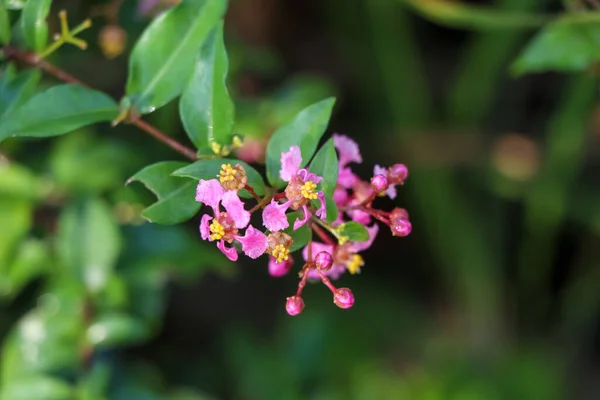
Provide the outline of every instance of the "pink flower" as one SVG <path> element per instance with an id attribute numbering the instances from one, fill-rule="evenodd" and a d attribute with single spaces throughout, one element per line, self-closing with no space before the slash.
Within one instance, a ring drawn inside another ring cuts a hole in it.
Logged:
<path id="1" fill-rule="evenodd" d="M 397 197 L 397 192 L 395 187 L 393 183 L 389 182 L 390 183 L 385 193 L 391 199 L 395 199 L 396 195 Z M 374 175 L 380 175 L 387 176 L 388 170 L 378 165 L 374 165 Z"/>
<path id="2" fill-rule="evenodd" d="M 290 182 L 297 173 L 300 167 L 302 160 L 300 149 L 298 146 L 291 146 L 289 151 L 282 154 L 280 159 L 282 166 L 280 172 L 280 178 L 286 182 Z"/>
<path id="3" fill-rule="evenodd" d="M 287 228 L 289 224 L 285 213 L 291 204 L 291 200 L 287 201 L 286 203 L 280 204 L 274 200 L 271 200 L 270 204 L 265 207 L 262 214 L 263 220 L 263 224 L 269 231 L 274 232 Z"/>
<path id="4" fill-rule="evenodd" d="M 244 209 L 244 204 L 238 196 L 236 191 L 227 191 L 224 195 L 222 199 L 222 203 L 230 217 L 235 221 L 235 226 L 239 229 L 241 229 L 248 225 L 250 218 L 250 213 Z"/>
<path id="5" fill-rule="evenodd" d="M 346 267 L 344 265 L 336 264 L 334 262 L 331 268 L 326 271 L 322 271 L 323 274 L 331 279 L 336 280 L 340 278 L 346 271 Z M 316 257 L 319 253 L 324 252 L 334 255 L 334 246 L 321 243 L 317 242 L 312 242 L 311 252 L 313 257 Z M 321 279 L 316 270 L 310 270 L 308 274 L 308 279 L 315 280 Z M 308 246 L 305 246 L 302 252 L 304 260 L 308 262 Z"/>
<path id="6" fill-rule="evenodd" d="M 279 263 L 274 257 L 270 256 L 269 258 L 268 267 L 269 274 L 274 277 L 280 277 L 286 275 L 290 271 L 294 261 L 292 257 L 288 257 L 288 259 Z"/>
<path id="7" fill-rule="evenodd" d="M 211 207 L 216 215 L 218 212 L 218 206 L 223 197 L 225 193 L 225 190 L 221 184 L 217 179 L 213 179 L 209 180 L 200 180 L 197 186 L 195 200 L 204 204 Z"/>
<path id="8" fill-rule="evenodd" d="M 361 163 L 363 162 L 358 145 L 355 141 L 344 135 L 334 134 L 333 136 L 335 148 L 338 150 L 339 156 L 339 164 L 342 166 L 346 166 L 349 162 Z"/>
<path id="9" fill-rule="evenodd" d="M 255 259 L 264 254 L 267 248 L 267 236 L 262 232 L 256 229 L 251 225 L 249 225 L 245 232 L 244 237 L 238 236 L 235 237 L 236 240 L 241 243 L 242 247 L 242 251 L 250 258 Z"/>

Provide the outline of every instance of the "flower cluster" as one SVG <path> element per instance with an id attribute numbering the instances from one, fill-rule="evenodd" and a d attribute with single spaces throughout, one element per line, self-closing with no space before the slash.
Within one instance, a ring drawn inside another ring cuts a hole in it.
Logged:
<path id="1" fill-rule="evenodd" d="M 238 194 L 239 190 L 245 189 L 254 194 L 254 190 L 248 186 L 246 172 L 241 165 L 223 164 L 216 179 L 199 181 L 195 199 L 212 208 L 212 215 L 206 214 L 202 216 L 200 226 L 201 237 L 205 240 L 217 242 L 217 246 L 230 260 L 237 261 L 236 241 L 247 256 L 254 259 L 265 253 L 269 255 L 268 271 L 273 278 L 285 275 L 293 268 L 294 260 L 290 254 L 293 239 L 290 233 L 306 225 L 313 231 L 315 239 L 308 242 L 301 251 L 304 263 L 299 272 L 300 280 L 296 294 L 287 298 L 286 309 L 289 315 L 300 314 L 304 307 L 302 293 L 307 281 L 320 281 L 332 291 L 334 304 L 346 310 L 354 305 L 354 295 L 349 288 L 336 288 L 331 281 L 339 279 L 347 270 L 350 274 L 358 274 L 365 263 L 360 253 L 371 246 L 379 232 L 378 220 L 388 226 L 393 236 L 407 236 L 412 228 L 408 214 L 403 208 L 396 208 L 389 212 L 373 208 L 373 202 L 379 197 L 387 196 L 393 200 L 396 196 L 396 187 L 403 184 L 408 175 L 408 170 L 402 163 L 386 168 L 376 165 L 370 181 L 362 181 L 352 170 L 349 164 L 362 164 L 362 157 L 357 144 L 348 137 L 336 134 L 334 138 L 334 146 L 338 154 L 338 178 L 333 195 L 327 199 L 320 187 L 323 178 L 303 167 L 300 147 L 296 146 L 281 154 L 279 176 L 287 185 L 282 192 L 262 198 L 254 196 L 259 203 L 248 212 Z M 368 234 L 364 241 L 359 241 L 346 235 L 345 230 L 348 223 L 361 224 Z M 250 224 L 251 213 L 262 208 L 263 232 Z M 333 201 L 339 210 L 337 218 L 332 215 L 328 223 L 326 201 Z M 298 212 L 290 230 L 289 210 Z"/>

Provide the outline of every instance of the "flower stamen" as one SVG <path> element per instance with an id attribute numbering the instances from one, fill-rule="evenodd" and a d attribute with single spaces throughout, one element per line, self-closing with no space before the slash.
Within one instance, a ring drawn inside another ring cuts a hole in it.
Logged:
<path id="1" fill-rule="evenodd" d="M 277 244 L 273 250 L 272 252 L 272 256 L 276 258 L 277 262 L 280 263 L 284 261 L 287 261 L 289 257 L 289 249 L 287 248 L 282 244 Z"/>
<path id="2" fill-rule="evenodd" d="M 301 193 L 304 198 L 311 200 L 316 200 L 318 197 L 315 191 L 317 184 L 309 180 L 304 183 L 301 187 Z"/>
<path id="3" fill-rule="evenodd" d="M 361 268 L 364 264 L 364 260 L 361 255 L 355 254 L 354 254 L 347 266 L 348 271 L 352 274 L 355 274 L 360 272 L 360 266 Z"/>
<path id="4" fill-rule="evenodd" d="M 222 224 L 220 223 L 215 219 L 214 219 L 210 225 L 209 228 L 211 233 L 210 238 L 210 239 L 214 241 L 219 240 L 223 238 L 225 234 L 225 230 Z"/>

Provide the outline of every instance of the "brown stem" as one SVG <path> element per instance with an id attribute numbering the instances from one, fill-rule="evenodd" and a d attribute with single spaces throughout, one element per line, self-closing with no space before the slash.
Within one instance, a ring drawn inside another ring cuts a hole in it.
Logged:
<path id="1" fill-rule="evenodd" d="M 335 294 L 337 289 L 335 287 L 331 282 L 329 278 L 323 274 L 320 270 L 316 269 L 316 271 L 320 277 L 323 283 Z"/>
<path id="2" fill-rule="evenodd" d="M 193 161 L 199 160 L 198 158 L 193 150 L 185 146 L 173 139 L 167 136 L 159 130 L 150 124 L 143 120 L 138 117 L 131 120 L 130 122 L 137 127 L 178 152 L 187 158 Z"/>
<path id="3" fill-rule="evenodd" d="M 261 203 L 262 199 L 258 196 L 252 187 L 246 184 L 244 188 L 245 189 L 260 203 Z"/>
<path id="4" fill-rule="evenodd" d="M 49 74 L 64 82 L 78 85 L 88 87 L 85 83 L 59 68 L 39 57 L 34 53 L 21 51 L 21 50 L 12 46 L 4 46 L 3 49 L 7 58 L 20 61 L 34 67 L 37 67 Z M 195 151 L 185 146 L 173 139 L 169 137 L 153 126 L 137 117 L 131 120 L 131 123 L 152 136 L 191 160 L 195 161 L 197 158 Z"/>
<path id="5" fill-rule="evenodd" d="M 302 273 L 303 273 L 301 280 L 299 283 L 298 288 L 296 295 L 296 296 L 300 297 L 304 287 L 305 287 L 308 275 L 310 269 L 309 268 L 305 268 Z"/>
<path id="6" fill-rule="evenodd" d="M 312 229 L 326 244 L 334 246 L 335 244 L 331 238 L 322 230 L 320 226 L 319 226 L 315 223 L 311 223 L 311 227 Z"/>

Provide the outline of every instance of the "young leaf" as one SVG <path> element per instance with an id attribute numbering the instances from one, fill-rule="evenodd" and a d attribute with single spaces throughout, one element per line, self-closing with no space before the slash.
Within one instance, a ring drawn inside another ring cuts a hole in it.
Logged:
<path id="1" fill-rule="evenodd" d="M 4 399 L 19 400 L 44 399 L 59 400 L 68 400 L 73 398 L 75 392 L 67 382 L 48 375 L 34 373 L 12 382 L 7 382 L 6 386 L 0 391 L 0 398 Z"/>
<path id="2" fill-rule="evenodd" d="M 234 118 L 234 105 L 229 95 L 226 84 L 228 65 L 228 60 L 223 38 L 223 27 L 222 23 L 212 30 L 201 49 L 192 77 L 183 93 L 180 102 L 180 114 L 185 129 L 191 140 L 197 148 L 201 148 L 213 142 L 223 145 L 228 145 L 231 141 Z"/>
<path id="3" fill-rule="evenodd" d="M 265 184 L 261 175 L 256 170 L 246 163 L 238 160 L 220 159 L 209 159 L 205 160 L 201 160 L 188 165 L 173 172 L 173 176 L 187 177 L 195 179 L 196 181 L 201 179 L 206 180 L 217 178 L 223 164 L 229 163 L 233 166 L 239 164 L 245 169 L 248 179 L 248 185 L 253 187 L 257 195 L 262 196 L 265 194 Z M 245 190 L 241 190 L 239 193 L 241 197 L 253 197 Z"/>
<path id="4" fill-rule="evenodd" d="M 102 315 L 88 328 L 87 333 L 88 340 L 97 348 L 110 347 L 117 345 L 131 344 L 143 340 L 149 336 L 149 328 L 140 320 L 124 314 L 111 313 L 111 314 Z"/>
<path id="5" fill-rule="evenodd" d="M 366 241 L 370 238 L 368 232 L 365 227 L 365 226 L 357 222 L 348 222 L 339 226 L 339 236 L 343 236 L 347 237 L 349 241 L 362 242 Z"/>
<path id="6" fill-rule="evenodd" d="M 97 292 L 104 287 L 115 265 L 121 246 L 120 233 L 116 222 L 110 208 L 101 200 L 93 198 L 88 200 L 71 203 L 63 212 L 60 219 L 59 240 L 58 245 L 59 259 L 66 272 L 73 278 L 84 282 L 90 291 Z"/>
<path id="7" fill-rule="evenodd" d="M 333 139 L 329 139 L 318 151 L 310 165 L 309 170 L 323 178 L 322 182 L 319 184 L 322 191 L 328 196 L 332 196 L 338 180 L 338 160 L 333 141 Z"/>
<path id="8" fill-rule="evenodd" d="M 194 66 L 194 60 L 200 47 L 210 31 L 223 16 L 226 8 L 226 0 L 185 0 L 173 8 L 157 17 L 142 35 L 135 46 L 130 59 L 128 80 L 126 88 L 126 94 L 131 100 L 131 105 L 142 114 L 151 112 L 165 104 L 180 94 L 188 81 Z"/>
<path id="9" fill-rule="evenodd" d="M 146 167 L 129 179 L 128 183 L 132 181 L 140 181 L 158 197 L 158 201 L 147 208 L 143 211 L 142 216 L 151 222 L 168 225 L 175 224 L 185 221 L 193 217 L 200 210 L 201 203 L 195 201 L 195 190 L 197 185 L 196 181 L 176 176 L 172 176 L 172 173 L 186 165 L 184 162 L 176 162 L 168 161 L 166 162 L 160 162 Z"/>
<path id="10" fill-rule="evenodd" d="M 49 13 L 52 0 L 28 0 L 23 9 L 21 22 L 23 35 L 26 43 L 34 52 L 40 52 L 45 49 L 48 41 L 48 26 L 46 20 Z"/>
<path id="11" fill-rule="evenodd" d="M 291 145 L 298 145 L 301 150 L 302 159 L 304 164 L 308 163 L 315 151 L 319 141 L 327 126 L 330 118 L 335 99 L 333 98 L 328 98 L 312 105 L 303 110 L 291 121 L 277 130 L 270 139 L 267 147 L 266 160 L 266 169 L 268 181 L 275 187 L 280 188 L 284 184 L 279 175 L 281 167 L 281 154 L 290 150 Z"/>
<path id="12" fill-rule="evenodd" d="M 0 142 L 9 137 L 46 137 L 59 135 L 73 131 L 83 126 L 102 121 L 109 121 L 115 118 L 119 112 L 117 104 L 105 94 L 73 84 L 67 84 L 53 87 L 32 97 L 22 106 L 12 112 L 7 117 L 0 120 Z"/>
<path id="13" fill-rule="evenodd" d="M 293 225 L 297 218 L 302 219 L 302 215 L 298 212 L 292 212 L 286 215 L 289 225 L 289 227 L 282 231 L 288 234 L 292 237 L 293 241 L 292 245 L 290 247 L 290 253 L 300 249 L 308 244 L 312 237 L 312 231 L 310 228 L 310 223 L 307 223 L 298 229 L 293 231 Z"/>
<path id="14" fill-rule="evenodd" d="M 3 74 L 0 78 L 0 118 L 7 118 L 8 115 L 17 109 L 27 101 L 34 93 L 41 76 L 41 72 L 35 69 L 31 69 L 20 73 L 12 79 L 8 79 L 8 74 Z"/>
<path id="15" fill-rule="evenodd" d="M 583 71 L 590 67 L 596 62 L 600 61 L 600 27 L 596 24 L 570 23 L 566 21 L 559 21 L 545 27 L 534 37 L 511 67 L 513 73 L 519 75 L 526 73 L 550 71 L 578 72 Z"/>
<path id="16" fill-rule="evenodd" d="M 9 18 L 8 11 L 3 1 L 0 1 L 0 44 L 4 45 L 10 43 L 10 22 Z"/>

